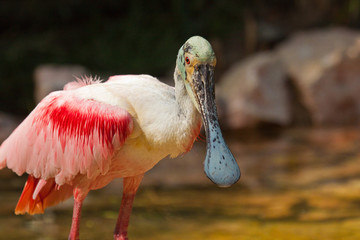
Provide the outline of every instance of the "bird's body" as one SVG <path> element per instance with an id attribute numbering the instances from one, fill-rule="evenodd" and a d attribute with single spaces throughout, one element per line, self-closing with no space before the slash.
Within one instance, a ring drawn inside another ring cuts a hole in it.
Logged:
<path id="1" fill-rule="evenodd" d="M 18 174 L 28 173 L 29 177 L 15 211 L 21 214 L 26 212 L 31 214 L 42 213 L 46 207 L 56 204 L 74 195 L 75 200 L 72 226 L 69 239 L 79 239 L 79 220 L 82 203 L 89 191 L 103 187 L 116 178 L 124 178 L 123 199 L 114 235 L 115 239 L 127 239 L 127 228 L 133 199 L 144 173 L 151 169 L 156 163 L 167 156 L 174 157 L 190 150 L 200 131 L 202 120 L 204 121 L 208 137 L 208 151 L 205 169 L 209 177 L 218 184 L 227 185 L 237 181 L 240 175 L 235 161 L 223 140 L 218 126 L 211 82 L 208 92 L 201 83 L 206 85 L 208 67 L 202 67 L 201 62 L 215 64 L 211 46 L 209 52 L 195 52 L 202 55 L 193 61 L 194 66 L 188 64 L 189 56 L 179 52 L 177 66 L 175 70 L 175 87 L 171 87 L 148 75 L 134 75 L 114 76 L 105 82 L 88 80 L 67 84 L 63 91 L 53 92 L 43 99 L 33 111 L 0 147 L 0 169 L 6 166 Z M 201 47 L 209 48 L 206 40 L 197 37 Z M 188 79 L 193 73 L 198 75 L 193 79 Z M 193 86 L 192 81 L 200 81 L 197 85 Z M 213 165 L 213 157 L 217 162 Z"/>
<path id="2" fill-rule="evenodd" d="M 0 155 L 2 160 L 11 159 L 11 161 L 1 161 L 2 166 L 6 164 L 20 176 L 25 172 L 38 179 L 48 180 L 54 178 L 59 190 L 65 185 L 67 190 L 82 183 L 80 190 L 85 192 L 103 187 L 116 178 L 130 177 L 145 173 L 159 161 L 167 156 L 175 157 L 182 153 L 189 151 L 200 130 L 201 124 L 201 116 L 190 101 L 182 106 L 176 101 L 175 88 L 169 86 L 148 75 L 126 75 L 111 77 L 107 82 L 101 83 L 88 81 L 87 85 L 53 93 L 46 97 L 14 133 L 14 135 L 3 144 L 1 154 L 7 154 L 4 156 Z M 121 126 L 117 126 L 121 132 L 112 131 L 113 136 L 100 136 L 101 140 L 91 143 L 82 140 L 82 134 L 93 135 L 100 131 L 108 131 L 107 127 L 96 123 L 109 121 L 109 117 L 113 117 Z M 83 117 L 94 124 L 90 131 L 85 131 L 86 126 L 80 126 Z M 67 138 L 63 143 L 59 142 L 55 146 L 53 140 L 62 134 L 66 134 Z M 29 141 L 19 141 L 20 136 L 16 136 L 17 133 L 21 135 L 25 134 L 29 136 Z M 91 145 L 98 151 L 99 159 L 94 158 L 91 152 Z M 34 209 L 34 214 L 44 210 L 40 201 L 39 209 Z M 114 134 L 122 134 L 120 142 Z M 68 191 L 68 197 L 72 196 L 72 191 Z M 33 156 L 30 160 L 26 156 Z M 17 210 L 22 213 L 21 209 Z"/>

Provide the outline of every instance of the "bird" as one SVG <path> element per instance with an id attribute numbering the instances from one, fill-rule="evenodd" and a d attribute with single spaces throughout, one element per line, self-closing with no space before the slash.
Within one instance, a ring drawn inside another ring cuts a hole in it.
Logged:
<path id="1" fill-rule="evenodd" d="M 145 173 L 151 169 L 162 159 L 168 156 L 172 158 L 190 151 L 203 125 L 206 136 L 206 156 L 204 162 L 204 171 L 210 180 L 221 187 L 227 187 L 237 182 L 241 175 L 239 166 L 224 140 L 219 124 L 215 99 L 214 69 L 216 64 L 216 57 L 211 45 L 204 37 L 193 36 L 182 45 L 177 54 L 174 75 L 175 87 L 170 86 L 149 75 L 115 75 L 104 81 L 90 77 L 83 77 L 65 85 L 63 90 L 53 92 L 46 96 L 0 146 L 0 169 L 7 167 L 19 175 L 27 173 L 28 177 L 15 210 L 15 214 L 42 214 L 46 208 L 57 204 L 73 196 L 74 200 L 72 222 L 68 240 L 79 240 L 80 215 L 84 199 L 90 191 L 104 187 L 116 178 L 123 178 L 123 190 L 120 209 L 113 235 L 114 240 L 128 240 L 128 228 L 134 198 Z"/>

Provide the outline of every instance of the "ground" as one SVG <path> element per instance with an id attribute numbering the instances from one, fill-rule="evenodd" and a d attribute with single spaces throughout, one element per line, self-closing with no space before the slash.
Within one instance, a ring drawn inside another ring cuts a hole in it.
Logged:
<path id="1" fill-rule="evenodd" d="M 135 200 L 133 213 L 129 229 L 130 240 L 180 240 L 184 239 L 201 240 L 313 240 L 323 239 L 346 240 L 360 239 L 360 168 L 359 151 L 360 135 L 358 129 L 326 129 L 324 130 L 293 130 L 263 139 L 230 140 L 229 145 L 233 150 L 240 163 L 243 175 L 239 183 L 232 188 L 224 189 L 212 185 L 192 186 L 155 186 L 145 185 L 141 187 Z M 48 209 L 45 215 L 35 216 L 17 216 L 12 213 L 19 195 L 19 189 L 11 187 L 13 181 L 21 182 L 25 179 L 16 178 L 5 185 L 3 180 L 0 198 L 0 239 L 66 239 L 71 223 L 72 202 L 68 201 L 54 208 Z M 114 191 L 114 187 L 92 192 L 84 204 L 80 231 L 81 239 L 111 239 L 119 208 L 121 191 Z"/>

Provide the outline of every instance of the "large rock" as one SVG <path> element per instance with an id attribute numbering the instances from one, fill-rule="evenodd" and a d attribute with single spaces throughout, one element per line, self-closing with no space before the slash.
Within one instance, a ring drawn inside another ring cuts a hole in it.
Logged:
<path id="1" fill-rule="evenodd" d="M 272 123 L 280 125 L 286 125 L 291 122 L 290 102 L 286 85 L 286 75 L 283 66 L 275 54 L 267 52 L 258 54 L 236 64 L 227 72 L 224 75 L 217 87 L 217 95 L 220 115 L 222 124 L 228 128 L 236 129 L 256 126 L 260 123 Z"/>
<path id="2" fill-rule="evenodd" d="M 278 49 L 278 54 L 286 68 L 289 76 L 294 82 L 300 93 L 301 100 L 310 113 L 311 118 L 313 123 L 317 125 L 326 125 L 355 124 L 360 122 L 360 37 L 359 32 L 339 28 L 305 32 L 297 34 L 281 45 Z"/>
<path id="3" fill-rule="evenodd" d="M 35 98 L 36 102 L 38 102 L 51 92 L 54 91 L 63 89 L 64 85 L 67 83 L 75 80 L 75 77 L 85 76 L 88 72 L 84 67 L 76 65 L 57 65 L 48 64 L 42 65 L 37 67 L 34 72 L 35 90 Z"/>

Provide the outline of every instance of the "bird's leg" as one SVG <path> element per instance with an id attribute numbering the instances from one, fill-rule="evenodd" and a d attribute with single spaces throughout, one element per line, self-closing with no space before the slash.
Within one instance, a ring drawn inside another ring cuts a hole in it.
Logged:
<path id="1" fill-rule="evenodd" d="M 114 239 L 117 240 L 128 240 L 127 235 L 127 229 L 129 224 L 130 214 L 131 214 L 133 201 L 135 197 L 136 192 L 140 184 L 143 177 L 143 174 L 140 175 L 132 177 L 127 177 L 123 179 L 123 193 L 120 210 L 115 229 L 114 234 Z"/>
<path id="2" fill-rule="evenodd" d="M 70 233 L 68 239 L 71 240 L 79 240 L 79 232 L 80 218 L 83 200 L 84 200 L 87 194 L 87 191 L 86 193 L 82 192 L 79 188 L 75 188 L 73 191 L 74 197 L 74 203 L 73 212 L 72 223 Z"/>

